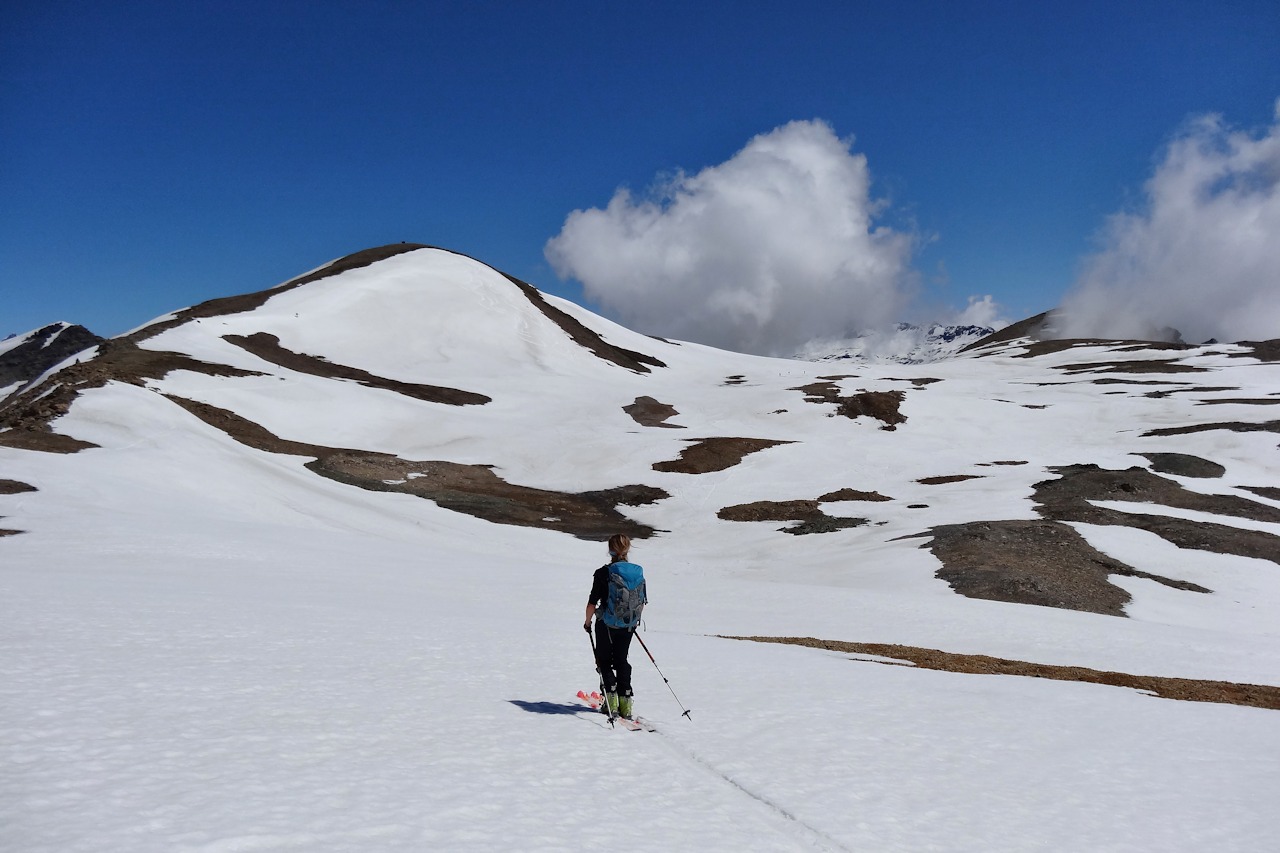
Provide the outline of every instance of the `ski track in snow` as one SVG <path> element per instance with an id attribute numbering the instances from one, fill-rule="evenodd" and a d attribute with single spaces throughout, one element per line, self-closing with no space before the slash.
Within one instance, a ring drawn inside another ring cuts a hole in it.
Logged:
<path id="1" fill-rule="evenodd" d="M 781 825 L 783 829 L 795 833 L 808 848 L 826 851 L 848 849 L 816 828 L 807 824 L 785 808 L 772 801 L 768 797 L 750 789 L 699 756 L 693 751 L 664 738 L 676 754 L 704 768 L 708 774 L 724 782 L 735 790 L 768 809 L 771 813 L 784 821 Z M 654 733 L 662 737 L 662 730 Z"/>

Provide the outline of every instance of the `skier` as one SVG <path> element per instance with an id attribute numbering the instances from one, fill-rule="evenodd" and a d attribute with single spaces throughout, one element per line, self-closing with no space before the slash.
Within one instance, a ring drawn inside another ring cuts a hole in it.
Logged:
<path id="1" fill-rule="evenodd" d="M 615 534 L 607 541 L 611 562 L 596 570 L 585 613 L 584 630 L 590 633 L 592 629 L 592 618 L 595 617 L 595 648 L 597 668 L 602 677 L 609 712 L 631 719 L 633 711 L 632 669 L 627 659 L 630 643 L 648 597 L 642 567 L 628 561 L 631 542 L 625 534 Z"/>

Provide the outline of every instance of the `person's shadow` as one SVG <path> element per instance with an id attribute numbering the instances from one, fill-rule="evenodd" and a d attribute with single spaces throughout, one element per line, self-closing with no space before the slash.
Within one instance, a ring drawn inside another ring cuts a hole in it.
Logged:
<path id="1" fill-rule="evenodd" d="M 586 712 L 593 712 L 587 705 L 542 701 L 509 700 L 510 703 L 527 712 L 548 715 L 575 715 Z"/>

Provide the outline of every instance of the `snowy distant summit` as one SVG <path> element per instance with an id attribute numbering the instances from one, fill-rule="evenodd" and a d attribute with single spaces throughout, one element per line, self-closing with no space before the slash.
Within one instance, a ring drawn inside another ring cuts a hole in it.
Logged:
<path id="1" fill-rule="evenodd" d="M 810 343 L 795 356 L 808 361 L 848 361 L 873 364 L 926 364 L 950 358 L 965 348 L 995 333 L 995 328 L 973 325 L 947 325 L 935 323 L 926 327 L 900 322 L 893 330 L 866 332 L 851 339 L 840 341 L 822 341 Z"/>

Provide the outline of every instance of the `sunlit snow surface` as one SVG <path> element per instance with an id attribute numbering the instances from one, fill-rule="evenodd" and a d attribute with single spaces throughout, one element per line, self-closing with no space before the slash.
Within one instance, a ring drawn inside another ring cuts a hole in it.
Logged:
<path id="1" fill-rule="evenodd" d="M 1123 618 L 963 598 L 933 576 L 940 564 L 915 536 L 940 523 L 1036 517 L 1030 493 L 1054 465 L 1146 466 L 1136 452 L 1192 453 L 1226 466 L 1221 479 L 1176 478 L 1186 489 L 1264 499 L 1236 488 L 1280 483 L 1275 433 L 1221 431 L 1143 438 L 1148 429 L 1275 417 L 1270 406 L 1197 402 L 1275 396 L 1277 367 L 1230 355 L 1241 348 L 1117 354 L 1099 346 L 1023 360 L 1018 347 L 926 365 L 849 368 L 840 390 L 904 390 L 906 422 L 889 432 L 875 419 L 835 417 L 794 389 L 842 368 L 737 355 L 641 337 L 550 296 L 547 300 L 615 343 L 668 364 L 641 375 L 588 354 L 501 276 L 460 256 L 421 250 L 279 294 L 257 311 L 187 323 L 143 343 L 267 374 L 237 380 L 177 372 L 144 388 L 119 383 L 85 392 L 55 429 L 102 447 L 67 456 L 0 448 L 0 476 L 39 489 L 0 497 L 0 527 L 26 531 L 0 539 L 0 849 L 18 851 L 815 850 L 1271 850 L 1280 827 L 1280 711 L 1161 699 L 1102 685 L 916 670 L 814 649 L 723 640 L 716 635 L 774 635 L 899 644 L 1144 674 L 1280 685 L 1280 565 L 1177 548 L 1139 529 L 1075 525 L 1093 546 L 1142 570 L 1211 587 L 1204 596 L 1130 578 L 1112 579 L 1135 596 Z M 574 492 L 643 482 L 672 497 L 623 512 L 665 532 L 634 547 L 651 590 L 643 637 L 690 718 L 639 647 L 633 649 L 639 709 L 660 733 L 615 732 L 572 699 L 596 680 L 581 622 L 592 570 L 605 561 L 604 546 L 548 531 L 490 524 L 409 495 L 369 492 L 314 476 L 301 457 L 252 451 L 156 394 L 157 390 L 229 409 L 290 440 L 489 466 L 511 483 Z M 490 395 L 487 406 L 449 407 L 277 367 L 220 338 L 259 332 L 277 335 L 283 346 L 383 376 Z M 778 532 L 782 524 L 720 521 L 719 508 L 759 500 L 812 499 L 843 487 L 881 492 L 892 502 L 824 504 L 827 513 L 868 518 L 864 527 L 805 537 Z M 1179 356 L 1209 373 L 1128 376 L 1234 390 L 1143 396 L 1168 386 L 1099 385 L 1054 365 Z M 717 435 L 789 440 L 724 471 L 694 475 L 653 471 L 693 440 Z M 642 395 L 676 407 L 678 429 L 643 428 L 621 410 Z M 960 473 L 982 478 L 931 487 L 916 480 Z M 1215 516 L 1214 522 L 1259 530 L 1267 525 Z"/>

